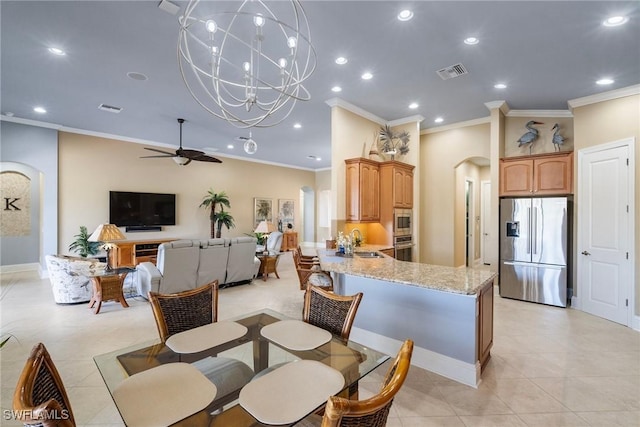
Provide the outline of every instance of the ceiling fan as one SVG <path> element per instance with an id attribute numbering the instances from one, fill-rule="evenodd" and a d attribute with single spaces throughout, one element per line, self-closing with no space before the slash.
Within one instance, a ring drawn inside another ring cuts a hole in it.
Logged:
<path id="1" fill-rule="evenodd" d="M 173 153 L 153 148 L 144 147 L 145 149 L 163 154 L 164 155 L 142 156 L 140 158 L 164 158 L 171 157 L 179 165 L 188 165 L 192 160 L 217 163 L 222 163 L 222 161 L 214 157 L 208 155 L 201 151 L 182 148 L 182 126 L 185 120 L 181 118 L 177 118 L 180 129 L 180 133 L 179 148 Z"/>

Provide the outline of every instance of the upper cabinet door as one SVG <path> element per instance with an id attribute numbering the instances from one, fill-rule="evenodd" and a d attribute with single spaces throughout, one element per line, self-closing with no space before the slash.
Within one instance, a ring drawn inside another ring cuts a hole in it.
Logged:
<path id="1" fill-rule="evenodd" d="M 517 196 L 560 195 L 573 194 L 573 152 L 565 152 L 534 156 L 513 158 L 505 158 L 500 160 L 500 196 Z"/>
<path id="2" fill-rule="evenodd" d="M 380 219 L 380 185 L 379 166 L 378 162 L 362 158 L 345 160 L 346 166 L 346 220 L 357 222 L 378 222 Z"/>

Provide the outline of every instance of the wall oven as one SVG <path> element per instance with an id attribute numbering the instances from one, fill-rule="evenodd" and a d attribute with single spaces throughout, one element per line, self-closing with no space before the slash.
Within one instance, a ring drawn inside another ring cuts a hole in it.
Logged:
<path id="1" fill-rule="evenodd" d="M 394 237 L 395 259 L 402 261 L 412 261 L 412 252 L 413 244 L 411 234 L 406 236 L 398 236 Z"/>
<path id="2" fill-rule="evenodd" d="M 412 235 L 412 209 L 394 209 L 393 236 L 401 236 Z"/>

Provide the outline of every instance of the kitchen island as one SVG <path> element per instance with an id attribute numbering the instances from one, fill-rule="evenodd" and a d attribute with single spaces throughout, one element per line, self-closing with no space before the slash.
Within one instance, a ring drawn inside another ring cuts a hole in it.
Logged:
<path id="1" fill-rule="evenodd" d="M 357 249 L 353 257 L 335 256 L 335 250 L 319 249 L 318 254 L 322 269 L 331 273 L 334 279 L 334 291 L 342 295 L 351 295 L 362 291 L 364 295 L 354 322 L 351 338 L 360 343 L 388 354 L 394 354 L 404 339 L 409 338 L 415 341 L 412 364 L 476 388 L 481 380 L 482 369 L 488 360 L 493 340 L 493 285 L 497 274 L 490 271 L 463 267 L 459 268 L 398 261 L 366 246 Z"/>

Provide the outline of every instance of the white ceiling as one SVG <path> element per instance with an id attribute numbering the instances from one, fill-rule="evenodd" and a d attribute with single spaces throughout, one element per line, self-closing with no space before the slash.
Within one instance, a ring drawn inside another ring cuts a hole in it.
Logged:
<path id="1" fill-rule="evenodd" d="M 443 116 L 445 125 L 488 116 L 486 101 L 505 100 L 512 109 L 566 110 L 568 100 L 640 83 L 640 1 L 529 1 L 418 1 L 302 1 L 310 23 L 313 44 L 317 52 L 318 66 L 306 86 L 311 93 L 311 101 L 299 102 L 288 119 L 276 127 L 252 130 L 259 149 L 252 157 L 244 153 L 238 141 L 232 151 L 225 146 L 248 133 L 206 113 L 191 97 L 180 77 L 176 54 L 178 35 L 177 17 L 158 9 L 158 1 L 1 1 L 1 112 L 19 119 L 35 120 L 70 128 L 178 147 L 178 117 L 185 117 L 184 147 L 209 150 L 223 159 L 228 154 L 312 169 L 330 167 L 330 108 L 325 102 L 337 95 L 329 90 L 338 83 L 344 90 L 336 96 L 386 121 L 423 115 L 422 129 L 435 127 L 434 118 Z M 463 63 L 470 74 L 443 81 L 435 71 L 457 63 Z M 611 15 L 627 15 L 630 19 L 625 26 L 606 28 L 601 22 Z M 414 18 L 406 23 L 396 20 L 397 13 L 406 6 L 414 11 Z M 96 107 L 103 103 L 124 108 L 119 115 L 101 111 Z M 46 50 L 53 45 L 66 49 L 67 56 L 56 57 Z M 148 75 L 148 81 L 136 81 L 126 76 L 129 71 Z M 611 86 L 597 86 L 594 81 L 606 76 L 616 80 Z M 462 42 L 468 36 L 479 37 L 480 43 L 471 47 Z M 345 66 L 335 65 L 334 59 L 342 55 L 350 60 Z M 49 111 L 43 115 L 32 112 L 34 105 L 42 105 Z M 360 75 L 368 69 L 375 76 L 369 81 L 361 80 Z M 141 159 L 140 162 L 161 161 L 174 168 L 170 159 Z M 500 91 L 492 85 L 504 81 L 509 87 Z M 407 108 L 412 101 L 421 104 L 416 110 Z M 301 130 L 292 128 L 297 121 L 302 124 Z M 184 8 L 187 2 L 174 2 Z M 360 146 L 364 140 L 352 142 Z"/>

